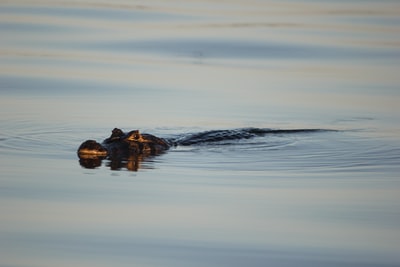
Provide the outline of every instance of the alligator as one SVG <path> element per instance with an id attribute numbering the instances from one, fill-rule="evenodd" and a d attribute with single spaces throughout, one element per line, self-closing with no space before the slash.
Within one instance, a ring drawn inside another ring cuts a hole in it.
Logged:
<path id="1" fill-rule="evenodd" d="M 295 129 L 285 130 L 257 128 L 245 128 L 226 130 L 214 130 L 180 135 L 174 138 L 162 138 L 146 133 L 140 133 L 139 130 L 133 130 L 126 133 L 118 128 L 114 128 L 110 136 L 100 143 L 94 140 L 87 140 L 80 145 L 77 152 L 81 165 L 86 168 L 95 168 L 101 165 L 102 160 L 106 159 L 110 160 L 109 164 L 110 168 L 116 170 L 125 167 L 129 170 L 136 171 L 140 168 L 141 162 L 148 158 L 159 155 L 163 153 L 172 147 L 181 146 L 187 146 L 206 143 L 210 143 L 233 140 L 247 139 L 268 134 L 283 134 L 322 131 L 321 129 Z"/>

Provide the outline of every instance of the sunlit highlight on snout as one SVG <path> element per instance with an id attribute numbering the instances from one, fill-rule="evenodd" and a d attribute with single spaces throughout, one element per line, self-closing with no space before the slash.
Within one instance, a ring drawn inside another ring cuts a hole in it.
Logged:
<path id="1" fill-rule="evenodd" d="M 78 149 L 78 155 L 81 156 L 107 156 L 108 152 L 102 145 L 97 142 L 93 140 L 88 140 L 81 144 L 81 145 Z"/>

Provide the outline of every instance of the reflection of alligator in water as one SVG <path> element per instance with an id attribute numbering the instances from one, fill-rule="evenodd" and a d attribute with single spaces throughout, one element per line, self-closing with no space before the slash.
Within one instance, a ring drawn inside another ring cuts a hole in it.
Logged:
<path id="1" fill-rule="evenodd" d="M 153 156 L 160 155 L 171 147 L 180 145 L 185 146 L 206 143 L 230 140 L 248 139 L 253 137 L 262 136 L 269 134 L 284 134 L 322 131 L 319 129 L 303 129 L 281 130 L 254 128 L 247 128 L 228 130 L 215 130 L 181 135 L 175 138 L 167 139 L 160 138 L 150 134 L 140 133 L 136 130 L 125 133 L 121 130 L 115 127 L 110 137 L 104 140 L 101 144 L 93 140 L 88 140 L 82 143 L 77 152 L 80 159 L 80 164 L 86 168 L 95 168 L 101 165 L 102 160 L 106 159 L 110 160 L 109 167 L 114 170 L 120 169 L 124 167 L 129 170 L 136 171 L 140 168 L 140 163 L 145 160 Z"/>

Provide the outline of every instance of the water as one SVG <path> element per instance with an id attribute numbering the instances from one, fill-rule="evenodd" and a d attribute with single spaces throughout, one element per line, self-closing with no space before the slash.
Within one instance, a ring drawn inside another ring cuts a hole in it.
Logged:
<path id="1" fill-rule="evenodd" d="M 198 0 L 183 3 L 174 1 L 148 1 L 142 4 L 125 1 L 23 1 L 0 3 L 0 183 L 0 266 L 334 266 L 399 266 L 400 239 L 400 106 L 400 60 L 399 1 L 334 1 L 312 0 L 211 2 Z M 135 172 L 124 167 L 113 171 L 106 160 L 96 169 L 87 169 L 80 166 L 76 153 L 78 146 L 86 139 L 104 140 L 114 127 L 137 129 L 163 137 L 215 129 L 230 129 L 246 127 L 289 129 L 315 128 L 337 130 L 324 132 L 279 134 L 207 145 L 178 146 L 161 155 L 143 160 Z"/>

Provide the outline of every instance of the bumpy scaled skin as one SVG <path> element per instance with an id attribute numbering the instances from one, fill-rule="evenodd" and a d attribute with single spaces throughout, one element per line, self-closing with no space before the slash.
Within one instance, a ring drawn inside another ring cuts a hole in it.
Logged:
<path id="1" fill-rule="evenodd" d="M 82 143 L 78 150 L 78 156 L 81 158 L 88 158 L 101 156 L 105 157 L 109 156 L 128 157 L 131 155 L 138 155 L 142 154 L 149 155 L 154 155 L 159 154 L 166 150 L 170 147 L 166 140 L 149 134 L 142 134 L 137 130 L 131 131 L 125 134 L 121 129 L 115 128 L 110 137 L 104 140 L 102 144 L 100 144 L 93 140 L 88 140 Z"/>

